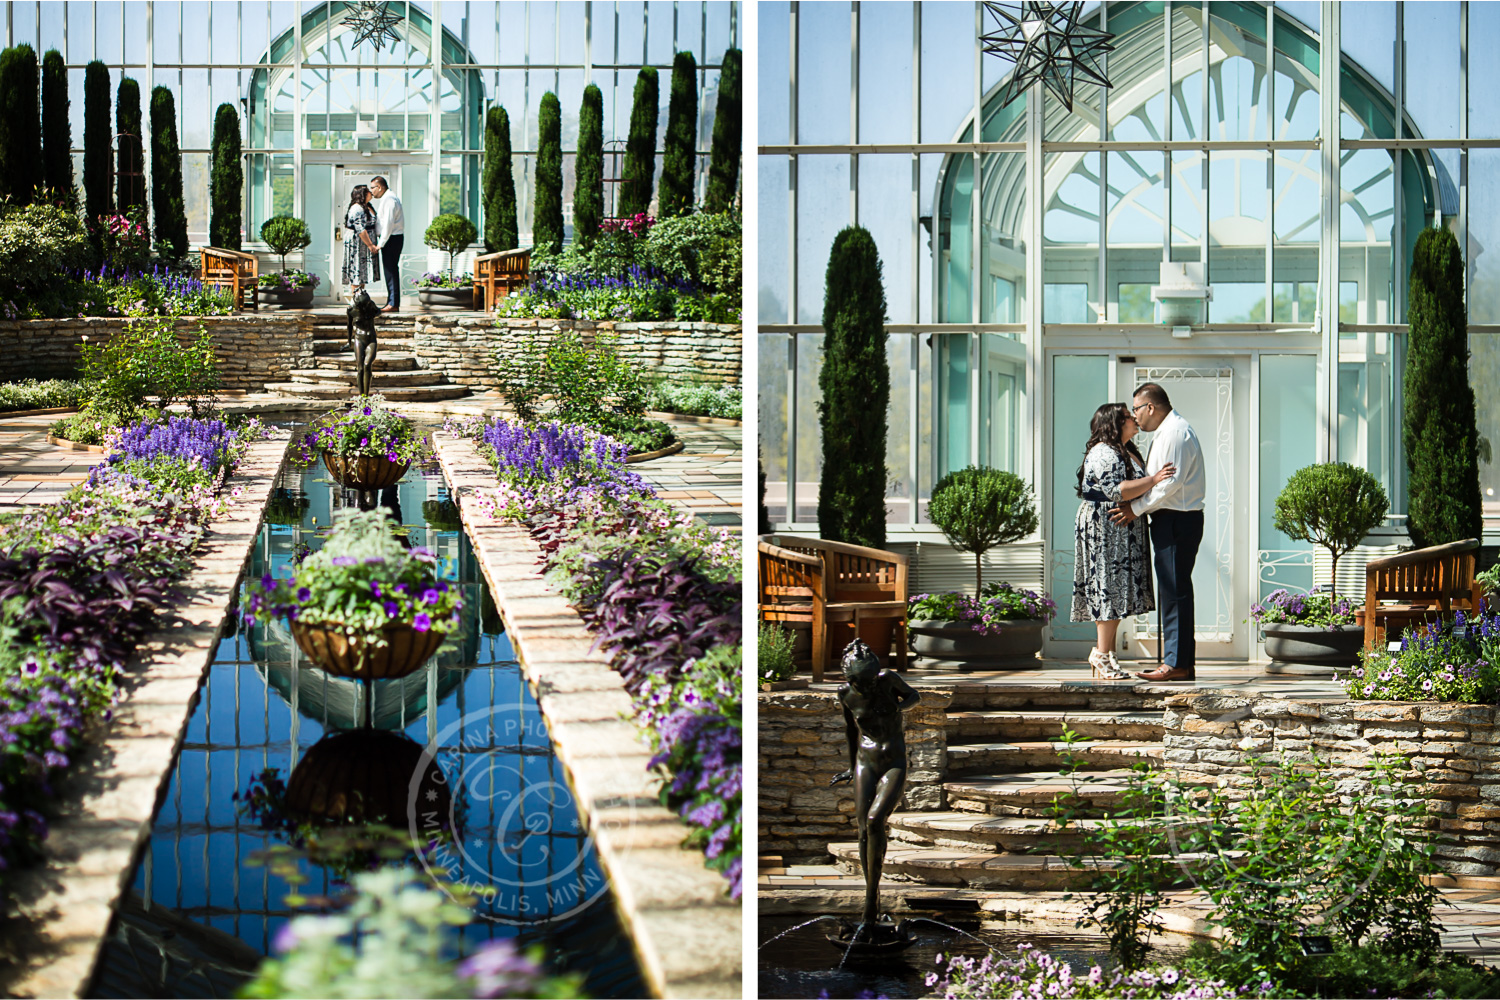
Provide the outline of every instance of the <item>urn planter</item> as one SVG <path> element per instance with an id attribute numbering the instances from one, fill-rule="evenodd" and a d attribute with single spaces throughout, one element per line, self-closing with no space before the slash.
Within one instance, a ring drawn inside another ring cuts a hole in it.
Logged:
<path id="1" fill-rule="evenodd" d="M 315 286 L 307 286 L 285 289 L 278 287 L 260 287 L 257 291 L 257 305 L 285 309 L 303 309 L 311 307 L 316 291 Z"/>
<path id="2" fill-rule="evenodd" d="M 304 624 L 293 620 L 291 630 L 299 649 L 320 668 L 332 675 L 368 681 L 400 678 L 417 672 L 439 648 L 444 635 L 433 631 L 418 631 L 407 624 L 389 625 L 382 630 L 386 643 L 380 647 L 350 636 L 340 626 Z"/>
<path id="3" fill-rule="evenodd" d="M 342 456 L 324 450 L 321 455 L 331 478 L 344 487 L 362 490 L 378 490 L 394 485 L 406 474 L 410 467 L 410 463 L 394 462 L 382 455 Z"/>
<path id="4" fill-rule="evenodd" d="M 1277 623 L 1263 625 L 1266 653 L 1271 662 L 1269 672 L 1284 672 L 1287 667 L 1306 666 L 1318 668 L 1334 668 L 1357 665 L 1364 640 L 1364 628 L 1359 625 L 1338 626 L 1331 630 L 1322 626 Z"/>
<path id="5" fill-rule="evenodd" d="M 1019 619 L 1004 622 L 1000 636 L 984 635 L 973 630 L 972 623 L 967 621 L 915 620 L 907 622 L 912 651 L 919 656 L 937 660 L 960 661 L 967 665 L 987 667 L 1004 667 L 1042 666 L 1037 655 L 1042 647 L 1042 634 L 1045 621 L 1041 619 Z"/>
<path id="6" fill-rule="evenodd" d="M 418 300 L 423 307 L 430 310 L 443 311 L 473 310 L 474 294 L 472 285 L 454 288 L 422 288 L 418 290 Z"/>

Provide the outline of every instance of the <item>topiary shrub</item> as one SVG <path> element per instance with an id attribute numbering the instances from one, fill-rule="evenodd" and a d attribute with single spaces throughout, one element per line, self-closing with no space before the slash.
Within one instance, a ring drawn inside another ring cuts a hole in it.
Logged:
<path id="1" fill-rule="evenodd" d="M 533 231 L 533 244 L 537 249 L 555 253 L 561 250 L 564 238 L 564 225 L 562 211 L 562 160 L 560 104 L 555 94 L 548 92 L 542 98 L 539 110 L 539 141 L 536 174 Z"/>
<path id="2" fill-rule="evenodd" d="M 928 512 L 933 524 L 939 527 L 957 551 L 974 553 L 976 557 L 976 594 L 982 593 L 982 555 L 992 547 L 1021 539 L 1035 531 L 1038 524 L 1034 494 L 1029 484 L 1013 473 L 986 467 L 971 466 L 944 475 L 933 487 Z"/>
<path id="3" fill-rule="evenodd" d="M 512 152 L 508 114 L 502 106 L 489 109 L 486 122 L 486 140 L 483 173 L 483 187 L 485 203 L 485 241 L 486 253 L 518 248 L 519 244 L 516 195 L 512 164 Z"/>
<path id="4" fill-rule="evenodd" d="M 14 204 L 25 205 L 31 203 L 42 180 L 41 134 L 38 113 L 38 65 L 35 51 L 30 45 L 22 44 L 0 51 L 0 196 L 9 196 Z"/>
<path id="5" fill-rule="evenodd" d="M 1419 548 L 1482 536 L 1482 513 L 1478 471 L 1478 440 L 1474 392 L 1469 380 L 1467 319 L 1463 296 L 1463 263 L 1455 235 L 1445 228 L 1424 230 L 1417 238 L 1412 260 L 1408 303 L 1409 335 L 1403 382 L 1404 405 L 1403 440 L 1409 474 L 1408 530 Z"/>
<path id="6" fill-rule="evenodd" d="M 73 177 L 67 70 L 63 56 L 55 50 L 49 50 L 44 56 L 42 74 L 42 163 L 43 183 L 49 192 L 49 199 L 68 204 L 76 204 Z"/>
<path id="7" fill-rule="evenodd" d="M 145 184 L 144 136 L 139 86 L 133 78 L 125 77 L 120 81 L 116 99 L 116 119 L 119 141 L 116 175 L 116 199 L 119 213 L 132 218 L 131 209 L 137 209 L 142 222 L 147 224 L 147 194 Z"/>
<path id="8" fill-rule="evenodd" d="M 84 144 L 83 173 L 86 217 L 91 224 L 101 216 L 111 214 L 113 207 L 110 173 L 110 164 L 112 153 L 112 135 L 110 121 L 109 92 L 110 88 L 108 67 L 101 61 L 95 59 L 86 66 L 84 80 Z"/>
<path id="9" fill-rule="evenodd" d="M 711 293 L 728 293 L 738 298 L 741 286 L 742 258 L 742 228 L 739 216 L 731 213 L 717 214 L 696 213 L 662 220 L 654 225 L 647 236 L 645 250 L 647 262 L 670 277 L 688 281 Z"/>
<path id="10" fill-rule="evenodd" d="M 650 204 L 654 179 L 657 130 L 659 110 L 659 88 L 657 70 L 652 67 L 645 67 L 639 72 L 634 93 L 630 125 L 626 145 L 616 215 L 621 218 L 628 218 L 647 212 Z"/>
<path id="11" fill-rule="evenodd" d="M 738 189 L 738 178 L 742 151 L 741 49 L 732 48 L 726 51 L 722 61 L 714 123 L 709 170 L 704 199 L 704 211 L 711 213 L 725 212 L 733 205 Z"/>
<path id="12" fill-rule="evenodd" d="M 178 140 L 175 101 L 170 89 L 164 86 L 153 88 L 151 100 L 152 159 L 152 207 L 157 244 L 163 253 L 174 259 L 184 258 L 188 250 L 187 224 L 183 191 L 182 160 Z"/>
<path id="13" fill-rule="evenodd" d="M 586 251 L 593 247 L 603 215 L 603 154 L 602 93 L 596 85 L 590 84 L 584 91 L 579 118 L 579 134 L 575 168 L 575 195 L 573 219 L 575 243 Z"/>
<path id="14" fill-rule="evenodd" d="M 1330 595 L 1336 601 L 1337 561 L 1383 521 L 1389 506 L 1387 496 L 1378 481 L 1365 469 L 1346 463 L 1328 463 L 1308 466 L 1294 472 L 1276 499 L 1273 526 L 1292 539 L 1312 542 L 1328 550 L 1332 559 L 1333 583 Z"/>
<path id="15" fill-rule="evenodd" d="M 243 191 L 243 168 L 241 158 L 240 118 L 234 106 L 225 102 L 217 108 L 212 139 L 212 156 L 210 168 L 210 244 L 221 248 L 239 250 L 241 246 Z"/>
<path id="16" fill-rule="evenodd" d="M 818 507 L 820 534 L 826 539 L 880 548 L 885 543 L 886 422 L 890 388 L 884 325 L 886 302 L 881 277 L 881 264 L 873 237 L 862 227 L 848 227 L 835 236 L 827 271 L 823 324 L 825 332 L 824 362 L 818 378 L 822 397 L 818 405 L 822 443 L 822 469 Z"/>
<path id="17" fill-rule="evenodd" d="M 447 253 L 450 257 L 449 272 L 450 281 L 453 276 L 455 254 L 468 248 L 477 239 L 478 233 L 474 224 L 462 215 L 450 213 L 437 216 L 430 224 L 424 234 L 424 241 L 428 246 Z"/>
<path id="18" fill-rule="evenodd" d="M 311 235 L 305 222 L 292 216 L 284 215 L 271 217 L 263 223 L 260 232 L 260 238 L 275 253 L 281 257 L 281 270 L 286 271 L 286 257 L 289 253 L 306 248 L 311 242 Z"/>
<path id="19" fill-rule="evenodd" d="M 56 204 L 40 202 L 22 206 L 11 206 L 0 212 L 0 285 L 10 296 L 26 298 L 25 289 L 34 291 L 57 280 L 58 275 L 81 267 L 86 263 L 89 252 L 89 242 L 82 222 L 73 211 Z"/>
<path id="20" fill-rule="evenodd" d="M 691 212 L 694 202 L 694 183 L 698 102 L 696 62 L 692 52 L 679 52 L 674 56 L 666 135 L 663 144 L 663 166 L 659 199 L 659 215 L 663 220 Z"/>

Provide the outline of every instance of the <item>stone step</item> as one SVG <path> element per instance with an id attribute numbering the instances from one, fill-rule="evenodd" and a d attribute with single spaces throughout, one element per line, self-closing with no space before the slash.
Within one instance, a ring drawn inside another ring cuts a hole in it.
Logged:
<path id="1" fill-rule="evenodd" d="M 314 355 L 318 357 L 334 354 L 350 354 L 349 341 L 341 336 L 340 339 L 314 340 L 312 344 Z M 410 353 L 414 343 L 409 339 L 394 339 L 381 337 L 378 341 L 377 356 L 381 353 L 388 351 L 395 353 Z"/>
<path id="2" fill-rule="evenodd" d="M 439 373 L 417 369 L 408 371 L 382 371 L 377 368 L 372 374 L 372 387 L 382 391 L 388 387 L 418 386 L 445 383 L 445 378 Z M 348 387 L 355 386 L 358 373 L 352 369 L 331 369 L 320 367 L 315 369 L 295 369 L 290 372 L 292 381 L 302 383 L 323 383 Z"/>
<path id="3" fill-rule="evenodd" d="M 1076 854 L 1092 842 L 1094 834 L 1109 821 L 1102 818 L 1074 818 L 1065 826 L 1052 819 L 1036 817 L 999 817 L 960 812 L 912 812 L 895 814 L 890 818 L 889 827 L 892 840 L 906 845 L 971 852 L 1005 852 L 1029 854 Z M 1161 820 L 1124 819 L 1117 822 L 1128 825 L 1161 824 Z"/>
<path id="4" fill-rule="evenodd" d="M 947 752 L 947 773 L 952 776 L 1043 770 L 1060 768 L 1064 765 L 1063 754 L 1066 745 L 1059 741 L 997 742 L 949 745 Z M 1121 740 L 1093 740 L 1073 743 L 1071 753 L 1081 767 L 1087 769 L 1128 767 L 1139 761 L 1158 767 L 1162 760 L 1163 744 Z"/>
<path id="5" fill-rule="evenodd" d="M 1119 805 L 1133 772 L 1123 769 L 1104 771 L 1092 771 L 1075 782 L 1052 770 L 977 777 L 945 782 L 944 787 L 949 806 L 954 811 L 1012 817 L 1052 818 L 1054 800 L 1067 803 L 1077 816 L 1094 817 L 1108 815 L 1110 810 Z"/>
<path id="6" fill-rule="evenodd" d="M 1080 711 L 1106 711 L 1128 709 L 1161 709 L 1164 702 L 1163 695 L 1148 693 L 1147 682 L 1106 681 L 1090 678 L 1087 668 L 1082 668 L 1077 680 L 1054 681 L 1049 683 L 1010 681 L 957 681 L 951 685 L 950 711 L 1015 709 L 1042 710 L 1065 708 Z"/>
<path id="7" fill-rule="evenodd" d="M 412 371 L 418 369 L 417 359 L 415 354 L 379 351 L 374 366 L 376 372 L 387 371 Z M 353 370 L 356 366 L 356 359 L 352 353 L 319 355 L 316 360 L 316 368 L 320 370 Z"/>
<path id="8" fill-rule="evenodd" d="M 1163 712 L 1143 709 L 1125 709 L 1109 711 L 1071 711 L 1054 709 L 1050 710 L 1016 710 L 948 711 L 947 731 L 950 744 L 992 741 L 1032 741 L 1058 738 L 1066 727 L 1082 737 L 1095 739 L 1157 741 L 1162 739 L 1164 729 Z"/>
<path id="9" fill-rule="evenodd" d="M 463 385 L 438 384 L 434 385 L 382 388 L 381 393 L 390 402 L 429 402 L 462 398 L 470 395 L 470 390 Z M 309 399 L 340 400 L 348 398 L 352 393 L 350 385 L 320 382 L 313 383 L 287 382 L 266 384 L 266 392 Z"/>
<path id="10" fill-rule="evenodd" d="M 888 848 L 882 868 L 882 879 L 959 887 L 1047 891 L 1085 888 L 1099 870 L 1124 863 L 1113 859 L 1089 858 L 1083 867 L 1072 867 L 1066 857 L 1034 854 L 1001 854 L 939 849 L 892 844 Z M 862 875 L 857 843 L 830 843 L 829 848 L 838 868 L 851 874 Z M 1172 859 L 1190 867 L 1201 856 L 1184 854 Z M 1188 876 L 1185 872 L 1177 884 L 1188 884 Z"/>

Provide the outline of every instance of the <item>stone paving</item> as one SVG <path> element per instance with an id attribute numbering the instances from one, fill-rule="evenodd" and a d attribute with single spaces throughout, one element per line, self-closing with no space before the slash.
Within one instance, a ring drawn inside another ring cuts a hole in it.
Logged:
<path id="1" fill-rule="evenodd" d="M 697 422 L 679 418 L 668 421 L 684 444 L 682 452 L 635 465 L 635 470 L 657 487 L 659 496 L 691 511 L 701 520 L 712 526 L 724 526 L 738 531 L 742 523 L 743 497 L 743 426 L 737 424 Z"/>
<path id="2" fill-rule="evenodd" d="M 66 413 L 49 413 L 0 418 L 0 512 L 14 508 L 55 502 L 74 486 L 88 478 L 91 469 L 103 459 L 103 454 L 61 448 L 47 442 L 47 428 Z"/>

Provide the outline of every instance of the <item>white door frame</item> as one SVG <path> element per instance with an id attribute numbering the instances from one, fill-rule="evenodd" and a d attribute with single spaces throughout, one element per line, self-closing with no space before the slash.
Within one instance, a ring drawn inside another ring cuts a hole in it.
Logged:
<path id="1" fill-rule="evenodd" d="M 336 302 L 342 302 L 347 296 L 347 290 L 341 281 L 345 249 L 343 240 L 351 234 L 344 227 L 344 218 L 349 205 L 348 199 L 356 178 L 362 178 L 361 183 L 368 183 L 369 178 L 379 175 L 386 176 L 393 190 L 400 190 L 402 163 L 400 159 L 394 158 L 377 162 L 334 163 L 333 186 L 333 218 L 326 224 L 332 224 L 339 239 L 331 244 L 330 279 L 329 292 Z M 367 289 L 372 298 L 382 304 L 385 300 L 383 271 L 379 288 L 372 283 Z"/>

